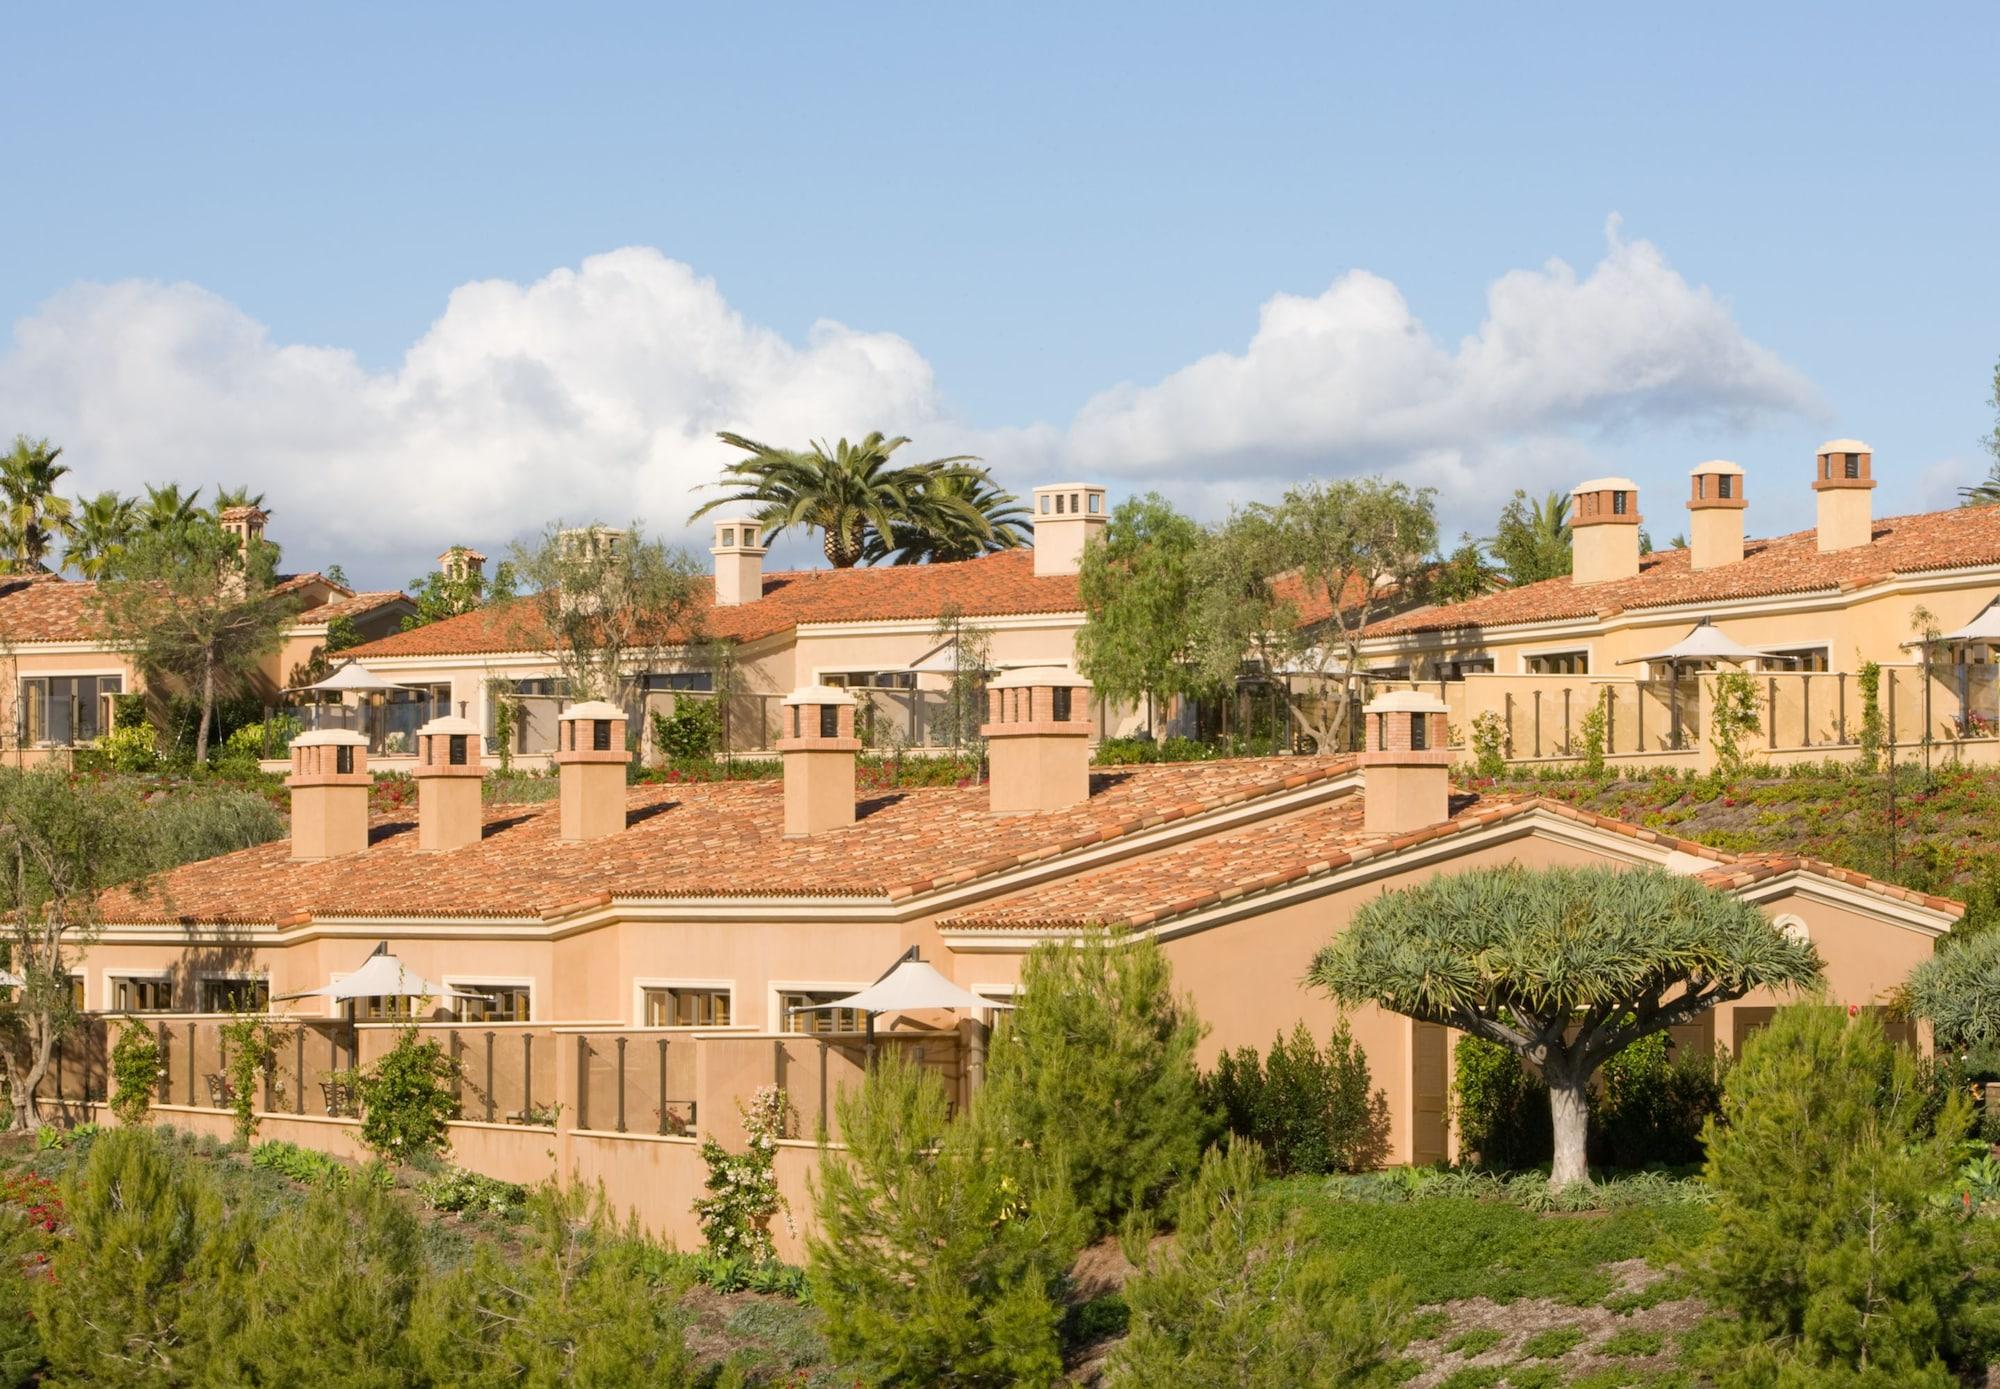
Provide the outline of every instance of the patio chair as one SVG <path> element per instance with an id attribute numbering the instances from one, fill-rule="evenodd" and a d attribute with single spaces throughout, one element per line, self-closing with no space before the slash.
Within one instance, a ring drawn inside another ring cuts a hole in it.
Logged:
<path id="1" fill-rule="evenodd" d="M 220 1109 L 229 1107 L 234 1095 L 227 1076 L 221 1073 L 206 1073 L 205 1080 L 211 1107 Z"/>
<path id="2" fill-rule="evenodd" d="M 322 1092 L 326 1115 L 330 1117 L 348 1117 L 353 1113 L 354 1105 L 353 1087 L 349 1084 L 323 1079 L 319 1084 Z"/>

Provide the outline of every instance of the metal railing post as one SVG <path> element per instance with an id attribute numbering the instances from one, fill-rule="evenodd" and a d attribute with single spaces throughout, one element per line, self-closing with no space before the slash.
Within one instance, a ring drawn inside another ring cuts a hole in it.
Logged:
<path id="1" fill-rule="evenodd" d="M 625 1091 L 627 1038 L 620 1036 L 616 1041 L 617 1102 L 616 1117 L 616 1131 L 622 1133 L 626 1131 L 626 1098 Z"/>
<path id="2" fill-rule="evenodd" d="M 488 1030 L 485 1034 L 485 1101 L 486 1122 L 491 1123 L 495 1121 L 494 1071 L 495 1033 Z"/>

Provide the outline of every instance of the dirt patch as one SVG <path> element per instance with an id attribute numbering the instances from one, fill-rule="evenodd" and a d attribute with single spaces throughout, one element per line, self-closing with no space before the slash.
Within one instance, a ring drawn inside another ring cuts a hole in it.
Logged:
<path id="1" fill-rule="evenodd" d="M 1110 1293 L 1120 1292 L 1137 1269 L 1127 1258 L 1117 1237 L 1106 1236 L 1083 1250 L 1070 1271 L 1071 1299 L 1073 1303 L 1085 1302 Z"/>
<path id="2" fill-rule="evenodd" d="M 1708 1313 L 1700 1299 L 1686 1295 L 1623 1311 L 1613 1311 L 1602 1305 L 1576 1306 L 1544 1299 L 1523 1299 L 1503 1304 L 1480 1298 L 1458 1300 L 1439 1306 L 1450 1322 L 1432 1338 L 1412 1342 L 1404 1354 L 1424 1365 L 1421 1373 L 1406 1381 L 1406 1389 L 1435 1389 L 1461 1367 L 1560 1366 L 1565 1382 L 1598 1369 L 1614 1367 L 1636 1376 L 1671 1369 L 1679 1362 L 1679 1339 Z M 1619 1284 L 1610 1301 L 1641 1293 L 1670 1275 L 1638 1259 L 1602 1266 Z M 1532 1355 L 1530 1343 L 1545 1333 L 1558 1333 L 1571 1328 L 1580 1338 L 1558 1354 Z M 1468 1338 L 1459 1350 L 1450 1349 L 1461 1338 Z"/>

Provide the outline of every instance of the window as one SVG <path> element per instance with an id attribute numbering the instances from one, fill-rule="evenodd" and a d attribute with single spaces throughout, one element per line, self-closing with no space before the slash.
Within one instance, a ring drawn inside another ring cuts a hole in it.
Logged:
<path id="1" fill-rule="evenodd" d="M 269 1009 L 269 982 L 263 979 L 206 978 L 200 981 L 199 992 L 200 1011 L 204 1013 L 263 1012 Z"/>
<path id="2" fill-rule="evenodd" d="M 343 1006 L 343 1015 L 350 1021 L 407 1021 L 416 1018 L 416 1000 L 408 997 L 379 996 L 349 1000 Z"/>
<path id="3" fill-rule="evenodd" d="M 1103 499 L 1101 494 L 1095 492 L 1088 494 L 1089 502 L 1089 512 L 1094 515 L 1100 513 Z"/>
<path id="4" fill-rule="evenodd" d="M 1565 651 L 1531 655 L 1525 658 L 1526 672 L 1530 674 L 1547 674 L 1564 675 L 1587 674 L 1589 667 L 1588 651 Z"/>
<path id="5" fill-rule="evenodd" d="M 1771 663 L 1783 662 L 1785 669 L 1810 672 L 1827 672 L 1830 668 L 1828 648 L 1822 646 L 1815 647 L 1775 650 L 1769 653 Z"/>
<path id="6" fill-rule="evenodd" d="M 172 984 L 170 978 L 122 977 L 113 979 L 113 1011 L 128 1013 L 149 1012 L 167 1012 L 172 1010 Z"/>
<path id="7" fill-rule="evenodd" d="M 451 987 L 482 996 L 477 999 L 460 999 L 455 1001 L 454 1016 L 464 1022 L 504 1021 L 525 1022 L 531 1019 L 531 986 L 524 984 L 455 983 Z"/>
<path id="8" fill-rule="evenodd" d="M 72 1008 L 80 1012 L 86 1010 L 86 982 L 84 974 L 76 973 L 69 976 L 69 1000 Z"/>
<path id="9" fill-rule="evenodd" d="M 820 1011 L 795 1013 L 791 1010 L 825 1004 L 852 994 L 853 989 L 833 991 L 784 991 L 779 994 L 780 1016 L 779 1030 L 788 1032 L 822 1034 L 864 1031 L 866 1026 L 864 1016 L 858 1009 L 827 1009 Z"/>
<path id="10" fill-rule="evenodd" d="M 732 998 L 729 989 L 705 988 L 646 988 L 644 992 L 644 1025 L 649 1027 L 728 1026 L 732 1015 Z"/>
<path id="11" fill-rule="evenodd" d="M 731 527 L 724 527 L 721 532 L 720 541 L 720 547 L 725 548 L 733 547 L 736 543 L 735 536 L 735 529 Z"/>
<path id="12" fill-rule="evenodd" d="M 77 746 L 91 742 L 109 729 L 109 696 L 122 692 L 122 676 L 103 676 L 51 676 L 23 677 L 19 683 L 18 734 L 23 745 Z"/>
<path id="13" fill-rule="evenodd" d="M 822 677 L 822 683 L 838 688 L 915 689 L 916 685 L 916 674 L 912 671 L 854 671 L 825 673 Z"/>
<path id="14" fill-rule="evenodd" d="M 712 693 L 714 689 L 714 674 L 708 671 L 687 672 L 650 672 L 641 677 L 641 687 L 647 691 L 664 691 Z"/>
<path id="15" fill-rule="evenodd" d="M 1414 751 L 1428 750 L 1428 717 L 1420 712 L 1415 712 L 1410 715 L 1410 748 Z"/>
<path id="16" fill-rule="evenodd" d="M 1477 656 L 1448 660 L 1441 660 L 1436 663 L 1436 677 L 1445 680 L 1457 680 L 1471 674 L 1492 674 L 1495 670 L 1495 659 L 1490 656 Z"/>

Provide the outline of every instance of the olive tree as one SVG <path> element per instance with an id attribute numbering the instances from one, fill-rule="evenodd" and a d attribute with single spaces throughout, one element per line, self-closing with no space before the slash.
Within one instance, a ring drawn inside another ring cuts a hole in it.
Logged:
<path id="1" fill-rule="evenodd" d="M 1307 978 L 1349 1007 L 1367 1003 L 1502 1044 L 1539 1069 L 1549 1087 L 1555 1141 L 1552 1187 L 1587 1181 L 1588 1082 L 1603 1063 L 1641 1038 L 1687 1022 L 1756 988 L 1788 989 L 1811 985 L 1821 972 L 1812 944 L 1785 934 L 1752 905 L 1685 876 L 1652 869 L 1570 868 L 1532 869 L 1508 866 L 1447 875 L 1385 894 L 1359 907 L 1349 927 L 1317 953 Z"/>

